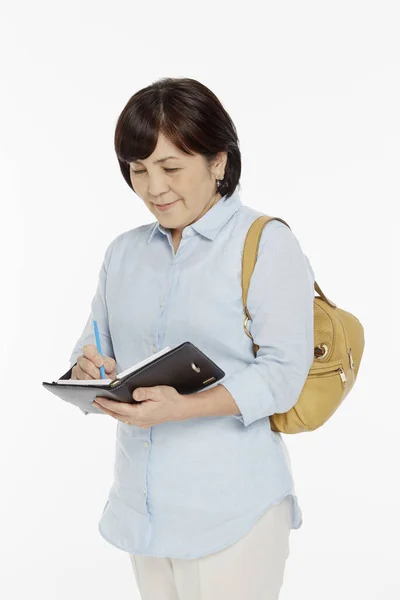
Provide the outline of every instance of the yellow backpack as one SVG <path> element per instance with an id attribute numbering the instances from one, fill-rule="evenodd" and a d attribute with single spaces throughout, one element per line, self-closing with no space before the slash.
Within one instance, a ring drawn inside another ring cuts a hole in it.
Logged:
<path id="1" fill-rule="evenodd" d="M 358 319 L 352 314 L 338 307 L 327 298 L 315 280 L 314 289 L 320 295 L 314 297 L 314 360 L 297 402 L 288 412 L 281 414 L 277 413 L 270 417 L 271 429 L 290 434 L 316 430 L 332 416 L 354 385 L 358 372 L 364 348 L 364 328 Z M 250 227 L 245 240 L 242 263 L 242 298 L 245 315 L 244 328 L 247 335 L 253 339 L 247 327 L 251 316 L 246 306 L 249 284 L 256 262 L 259 244 L 263 228 L 270 220 L 279 220 L 290 228 L 284 219 L 263 215 L 255 220 Z M 259 346 L 253 344 L 255 357 Z"/>

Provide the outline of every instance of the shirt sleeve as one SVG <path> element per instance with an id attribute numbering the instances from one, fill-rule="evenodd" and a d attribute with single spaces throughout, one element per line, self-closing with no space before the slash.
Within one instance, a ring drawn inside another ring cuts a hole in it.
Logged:
<path id="1" fill-rule="evenodd" d="M 82 354 L 83 345 L 96 343 L 93 324 L 93 320 L 96 319 L 98 326 L 100 340 L 103 354 L 110 357 L 115 358 L 109 327 L 108 315 L 106 297 L 106 291 L 107 273 L 115 240 L 113 240 L 107 248 L 104 257 L 99 273 L 97 287 L 94 297 L 92 298 L 90 312 L 82 332 L 73 349 L 69 360 L 70 364 L 70 368 L 60 379 L 70 379 L 72 369 L 77 363 L 78 356 Z M 90 413 L 87 411 L 79 408 L 85 415 Z"/>
<path id="2" fill-rule="evenodd" d="M 261 236 L 256 264 L 251 279 L 248 293 L 247 306 L 252 319 L 247 327 L 259 348 L 257 355 L 247 367 L 229 377 L 221 383 L 231 394 L 240 410 L 240 414 L 231 416 L 238 419 L 246 426 L 259 419 L 278 413 L 285 413 L 295 405 L 301 392 L 314 359 L 314 274 L 308 259 L 303 252 L 297 239 L 290 228 L 283 224 L 276 226 L 277 221 L 272 221 L 265 226 Z"/>

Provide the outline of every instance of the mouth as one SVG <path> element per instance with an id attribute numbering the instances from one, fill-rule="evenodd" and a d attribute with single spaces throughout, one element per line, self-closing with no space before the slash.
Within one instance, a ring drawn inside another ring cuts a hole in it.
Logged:
<path id="1" fill-rule="evenodd" d="M 157 210 L 161 211 L 165 211 L 169 209 L 179 202 L 181 200 L 179 199 L 175 201 L 174 202 L 160 205 L 161 204 L 154 204 Z"/>

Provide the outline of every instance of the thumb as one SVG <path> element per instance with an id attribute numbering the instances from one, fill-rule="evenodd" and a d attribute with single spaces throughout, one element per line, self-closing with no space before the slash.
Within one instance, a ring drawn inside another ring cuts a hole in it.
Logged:
<path id="1" fill-rule="evenodd" d="M 132 394 L 133 399 L 139 401 L 140 401 L 151 398 L 152 394 L 151 395 L 151 391 L 146 388 L 142 387 L 143 388 L 136 388 Z"/>

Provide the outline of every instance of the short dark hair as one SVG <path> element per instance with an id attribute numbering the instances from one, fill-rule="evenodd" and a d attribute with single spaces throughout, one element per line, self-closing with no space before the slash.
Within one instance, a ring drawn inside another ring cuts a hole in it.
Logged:
<path id="1" fill-rule="evenodd" d="M 163 133 L 171 142 L 183 152 L 190 155 L 197 153 L 203 156 L 209 169 L 218 152 L 228 152 L 224 178 L 217 189 L 222 196 L 231 196 L 239 184 L 241 172 L 241 156 L 236 129 L 232 120 L 214 93 L 199 81 L 189 78 L 162 78 L 135 93 L 129 100 L 119 116 L 115 129 L 114 145 L 122 174 L 129 186 L 134 190 L 130 177 L 130 162 L 145 159 L 153 153 L 157 143 L 159 132 Z"/>

